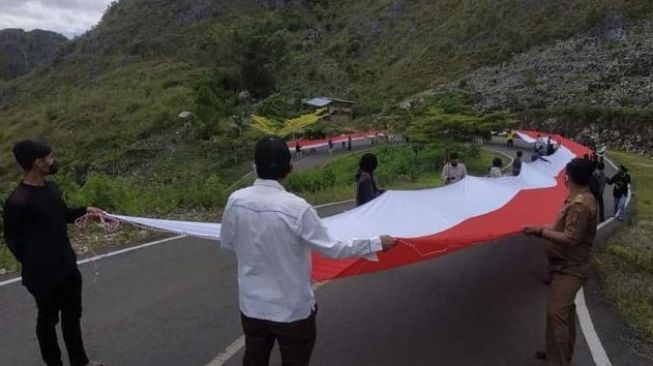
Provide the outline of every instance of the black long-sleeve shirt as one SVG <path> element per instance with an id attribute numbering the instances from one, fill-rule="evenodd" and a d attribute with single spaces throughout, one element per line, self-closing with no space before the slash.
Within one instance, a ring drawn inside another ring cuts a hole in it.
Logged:
<path id="1" fill-rule="evenodd" d="M 14 190 L 5 203 L 4 208 L 4 234 L 6 242 L 10 250 L 22 266 L 22 272 L 23 284 L 35 295 L 43 294 L 57 285 L 59 281 L 72 271 L 77 270 L 76 255 L 71 246 L 67 230 L 67 224 L 72 223 L 87 212 L 85 208 L 71 209 L 67 207 L 57 186 L 53 182 L 48 182 L 43 186 L 32 186 L 22 183 Z"/>
<path id="2" fill-rule="evenodd" d="M 608 180 L 608 185 L 614 185 L 613 192 L 613 198 L 620 198 L 628 195 L 629 190 L 628 185 L 631 184 L 631 176 L 627 173 L 618 173 Z"/>
<path id="3" fill-rule="evenodd" d="M 364 172 L 360 172 L 357 176 L 358 185 L 357 190 L 357 195 L 356 202 L 358 207 L 374 199 L 379 196 L 383 192 L 378 189 L 374 180 L 372 176 L 368 173 Z"/>

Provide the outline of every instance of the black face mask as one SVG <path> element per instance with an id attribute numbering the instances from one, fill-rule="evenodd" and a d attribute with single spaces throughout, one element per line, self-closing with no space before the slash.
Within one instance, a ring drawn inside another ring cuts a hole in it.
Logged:
<path id="1" fill-rule="evenodd" d="M 49 166 L 48 175 L 55 175 L 59 170 L 59 165 L 57 161 L 56 160 L 50 165 Z"/>
<path id="2" fill-rule="evenodd" d="M 455 167 L 458 165 L 458 162 L 451 162 L 451 164 L 454 168 Z"/>

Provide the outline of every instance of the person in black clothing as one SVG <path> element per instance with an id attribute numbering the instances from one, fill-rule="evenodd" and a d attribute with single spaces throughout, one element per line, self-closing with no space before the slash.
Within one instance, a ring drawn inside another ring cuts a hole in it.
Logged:
<path id="1" fill-rule="evenodd" d="M 547 141 L 546 150 L 546 155 L 549 156 L 553 155 L 555 152 L 556 151 L 555 146 L 552 141 L 550 137 L 549 137 Z"/>
<path id="2" fill-rule="evenodd" d="M 598 155 L 596 150 L 593 150 L 590 158 L 593 164 L 595 170 L 598 169 L 598 165 L 600 161 L 600 159 Z"/>
<path id="3" fill-rule="evenodd" d="M 347 144 L 348 142 L 348 151 L 352 152 L 352 138 L 350 135 L 348 138 Z"/>
<path id="4" fill-rule="evenodd" d="M 614 215 L 618 220 L 623 221 L 624 218 L 625 204 L 629 191 L 629 186 L 631 183 L 631 178 L 626 167 L 622 165 L 618 173 L 608 180 L 607 184 L 614 185 L 613 191 L 614 203 Z"/>
<path id="5" fill-rule="evenodd" d="M 301 159 L 302 155 L 302 146 L 297 142 L 295 146 L 295 151 L 297 160 Z"/>
<path id="6" fill-rule="evenodd" d="M 50 148 L 42 143 L 27 140 L 15 144 L 13 151 L 15 158 L 24 171 L 24 176 L 22 181 L 5 202 L 4 209 L 4 236 L 9 249 L 22 266 L 22 282 L 35 299 L 38 310 L 37 325 L 37 335 L 43 361 L 49 366 L 63 366 L 55 328 L 61 313 L 62 331 L 69 357 L 71 366 L 103 365 L 88 360 L 83 343 L 80 324 L 82 309 L 82 278 L 76 263 L 76 255 L 70 243 L 67 232 L 67 225 L 84 216 L 98 220 L 105 212 L 94 207 L 73 209 L 67 207 L 57 186 L 45 177 L 57 173 L 57 163 L 52 157 Z"/>
<path id="7" fill-rule="evenodd" d="M 356 176 L 357 184 L 357 206 L 360 206 L 378 197 L 383 191 L 379 190 L 374 179 L 374 172 L 378 165 L 377 157 L 371 153 L 366 153 L 361 158 L 359 165 L 359 171 Z"/>
<path id="8" fill-rule="evenodd" d="M 512 168 L 512 172 L 513 176 L 519 176 L 521 172 L 522 168 L 522 162 L 523 152 L 519 150 L 516 154 L 516 158 L 513 161 Z"/>
<path id="9" fill-rule="evenodd" d="M 531 161 L 534 162 L 540 160 L 542 160 L 548 163 L 552 163 L 548 159 L 544 158 L 544 149 L 545 148 L 541 147 L 531 156 Z"/>
<path id="10" fill-rule="evenodd" d="M 590 190 L 597 200 L 599 209 L 599 222 L 605 222 L 604 204 L 604 200 L 603 195 L 605 187 L 608 181 L 608 178 L 604 172 L 605 168 L 605 164 L 602 162 L 598 162 L 595 171 L 593 172 L 592 179 L 590 183 Z"/>

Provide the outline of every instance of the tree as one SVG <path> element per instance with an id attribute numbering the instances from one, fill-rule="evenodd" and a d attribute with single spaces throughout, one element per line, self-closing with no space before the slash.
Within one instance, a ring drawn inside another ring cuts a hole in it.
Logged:
<path id="1" fill-rule="evenodd" d="M 327 109 L 321 109 L 311 113 L 294 118 L 285 120 L 280 120 L 272 118 L 268 118 L 257 115 L 252 115 L 252 127 L 253 127 L 267 134 L 274 134 L 286 137 L 291 134 L 296 133 L 306 128 L 319 122 Z"/>

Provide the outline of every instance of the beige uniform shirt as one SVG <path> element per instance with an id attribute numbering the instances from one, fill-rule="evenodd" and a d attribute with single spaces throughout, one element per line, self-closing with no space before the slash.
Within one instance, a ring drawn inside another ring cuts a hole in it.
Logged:
<path id="1" fill-rule="evenodd" d="M 588 189 L 587 189 L 570 197 L 566 200 L 559 217 L 553 228 L 554 231 L 566 233 L 573 241 L 567 245 L 561 245 L 547 241 L 545 246 L 546 252 L 549 258 L 551 271 L 567 274 L 585 279 L 588 274 L 591 248 L 596 236 L 597 228 L 597 218 L 598 206 L 596 200 Z"/>

